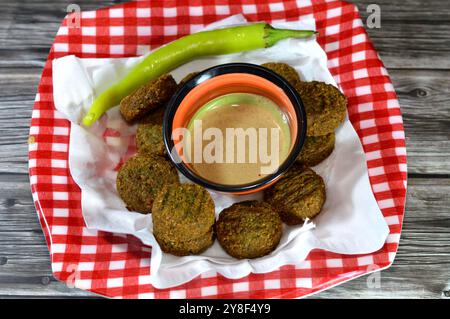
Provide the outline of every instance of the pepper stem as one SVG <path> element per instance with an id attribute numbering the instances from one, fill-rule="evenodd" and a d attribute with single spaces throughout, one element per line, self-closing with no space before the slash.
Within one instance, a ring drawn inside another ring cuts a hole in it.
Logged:
<path id="1" fill-rule="evenodd" d="M 318 32 L 311 30 L 303 30 L 281 29 L 277 29 L 272 27 L 271 25 L 267 24 L 265 27 L 265 46 L 270 47 L 279 41 L 284 39 L 291 38 L 305 38 L 310 37 L 315 34 L 318 34 Z"/>

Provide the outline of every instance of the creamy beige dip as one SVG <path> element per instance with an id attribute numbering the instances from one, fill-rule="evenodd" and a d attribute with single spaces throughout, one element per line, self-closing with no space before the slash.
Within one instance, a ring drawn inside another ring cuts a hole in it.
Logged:
<path id="1" fill-rule="evenodd" d="M 276 170 L 283 162 L 288 155 L 291 143 L 288 119 L 282 111 L 272 100 L 260 95 L 245 93 L 232 93 L 214 99 L 203 106 L 194 114 L 188 126 L 192 143 L 188 155 L 191 167 L 201 177 L 212 182 L 225 185 L 242 185 L 257 181 Z"/>

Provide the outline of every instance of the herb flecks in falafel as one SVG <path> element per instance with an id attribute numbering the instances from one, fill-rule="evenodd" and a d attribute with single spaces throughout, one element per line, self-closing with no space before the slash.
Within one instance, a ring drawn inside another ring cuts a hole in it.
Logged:
<path id="1" fill-rule="evenodd" d="M 282 223 L 277 213 L 267 203 L 255 201 L 248 201 L 235 204 L 228 208 L 222 211 L 216 224 L 216 232 L 219 243 L 228 254 L 238 259 L 262 257 L 270 253 L 277 247 L 282 235 Z"/>
<path id="2" fill-rule="evenodd" d="M 129 210 L 144 213 L 151 213 L 151 211 L 154 199 L 163 186 L 167 184 L 174 184 L 178 183 L 178 176 L 176 171 L 170 163 L 161 157 L 152 156 L 143 154 L 139 154 L 131 158 L 123 164 L 118 173 L 116 183 L 117 191 Z"/>
<path id="3" fill-rule="evenodd" d="M 163 252 L 169 253 L 176 256 L 197 255 L 202 253 L 212 245 L 214 241 L 214 232 L 210 231 L 202 236 L 191 240 L 181 241 L 176 239 L 159 236 L 157 240 Z"/>

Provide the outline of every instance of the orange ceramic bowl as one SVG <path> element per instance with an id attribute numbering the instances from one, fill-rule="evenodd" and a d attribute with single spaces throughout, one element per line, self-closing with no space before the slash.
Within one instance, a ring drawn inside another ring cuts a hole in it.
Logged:
<path id="1" fill-rule="evenodd" d="M 303 104 L 297 92 L 285 79 L 268 69 L 258 65 L 243 63 L 230 63 L 216 66 L 201 72 L 187 82 L 177 91 L 168 104 L 164 118 L 163 131 L 165 145 L 172 161 L 179 171 L 190 180 L 209 189 L 236 194 L 246 194 L 259 191 L 274 183 L 295 161 L 300 152 L 306 137 L 306 115 Z M 181 141 L 175 132 L 179 129 L 186 128 L 194 115 L 203 105 L 220 96 L 231 93 L 251 93 L 260 95 L 270 99 L 278 105 L 283 112 L 287 116 L 291 134 L 291 143 L 288 156 L 275 172 L 255 182 L 241 185 L 230 185 L 214 183 L 201 177 L 194 171 L 186 160 L 180 145 Z"/>

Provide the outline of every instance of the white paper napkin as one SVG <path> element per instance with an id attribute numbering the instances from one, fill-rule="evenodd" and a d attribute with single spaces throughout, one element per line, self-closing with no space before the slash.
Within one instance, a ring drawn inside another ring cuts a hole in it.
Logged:
<path id="1" fill-rule="evenodd" d="M 320 248 L 333 252 L 347 254 L 361 254 L 373 252 L 381 248 L 386 240 L 389 230 L 374 198 L 368 178 L 365 156 L 357 134 L 348 120 L 337 130 L 335 150 L 329 158 L 313 169 L 325 179 L 327 191 L 327 199 L 321 214 L 314 219 L 315 228 L 310 224 L 299 226 L 285 226 L 281 243 L 274 252 L 267 256 L 251 260 L 237 260 L 227 255 L 217 242 L 201 255 L 195 256 L 178 257 L 162 253 L 152 234 L 152 216 L 128 211 L 117 193 L 115 185 L 117 167 L 121 159 L 127 158 L 135 152 L 134 143 L 135 126 L 129 126 L 122 120 L 117 107 L 111 110 L 96 124 L 88 129 L 77 124 L 88 109 L 96 95 L 124 76 L 128 70 L 143 58 L 113 59 L 79 59 L 73 56 L 53 60 L 53 78 L 54 98 L 56 109 L 72 122 L 69 153 L 69 165 L 72 177 L 82 190 L 82 211 L 87 227 L 100 230 L 134 235 L 152 247 L 151 264 L 151 283 L 158 288 L 167 288 L 184 283 L 203 273 L 219 273 L 229 278 L 242 278 L 251 272 L 262 273 L 273 271 L 284 265 L 298 263 L 304 260 L 312 249 Z M 270 48 L 237 54 L 197 59 L 170 72 L 178 82 L 187 74 L 219 64 L 231 62 L 248 62 L 258 64 L 274 61 L 284 62 L 294 66 L 304 80 L 318 80 L 337 86 L 327 67 L 326 54 L 314 39 L 286 39 Z M 246 196 L 235 196 L 212 193 L 216 206 L 216 214 L 234 202 L 262 197 L 260 193 Z M 316 29 L 313 17 L 301 21 L 273 23 L 274 27 L 299 29 Z M 208 29 L 248 23 L 242 15 L 236 15 L 209 26 Z"/>

